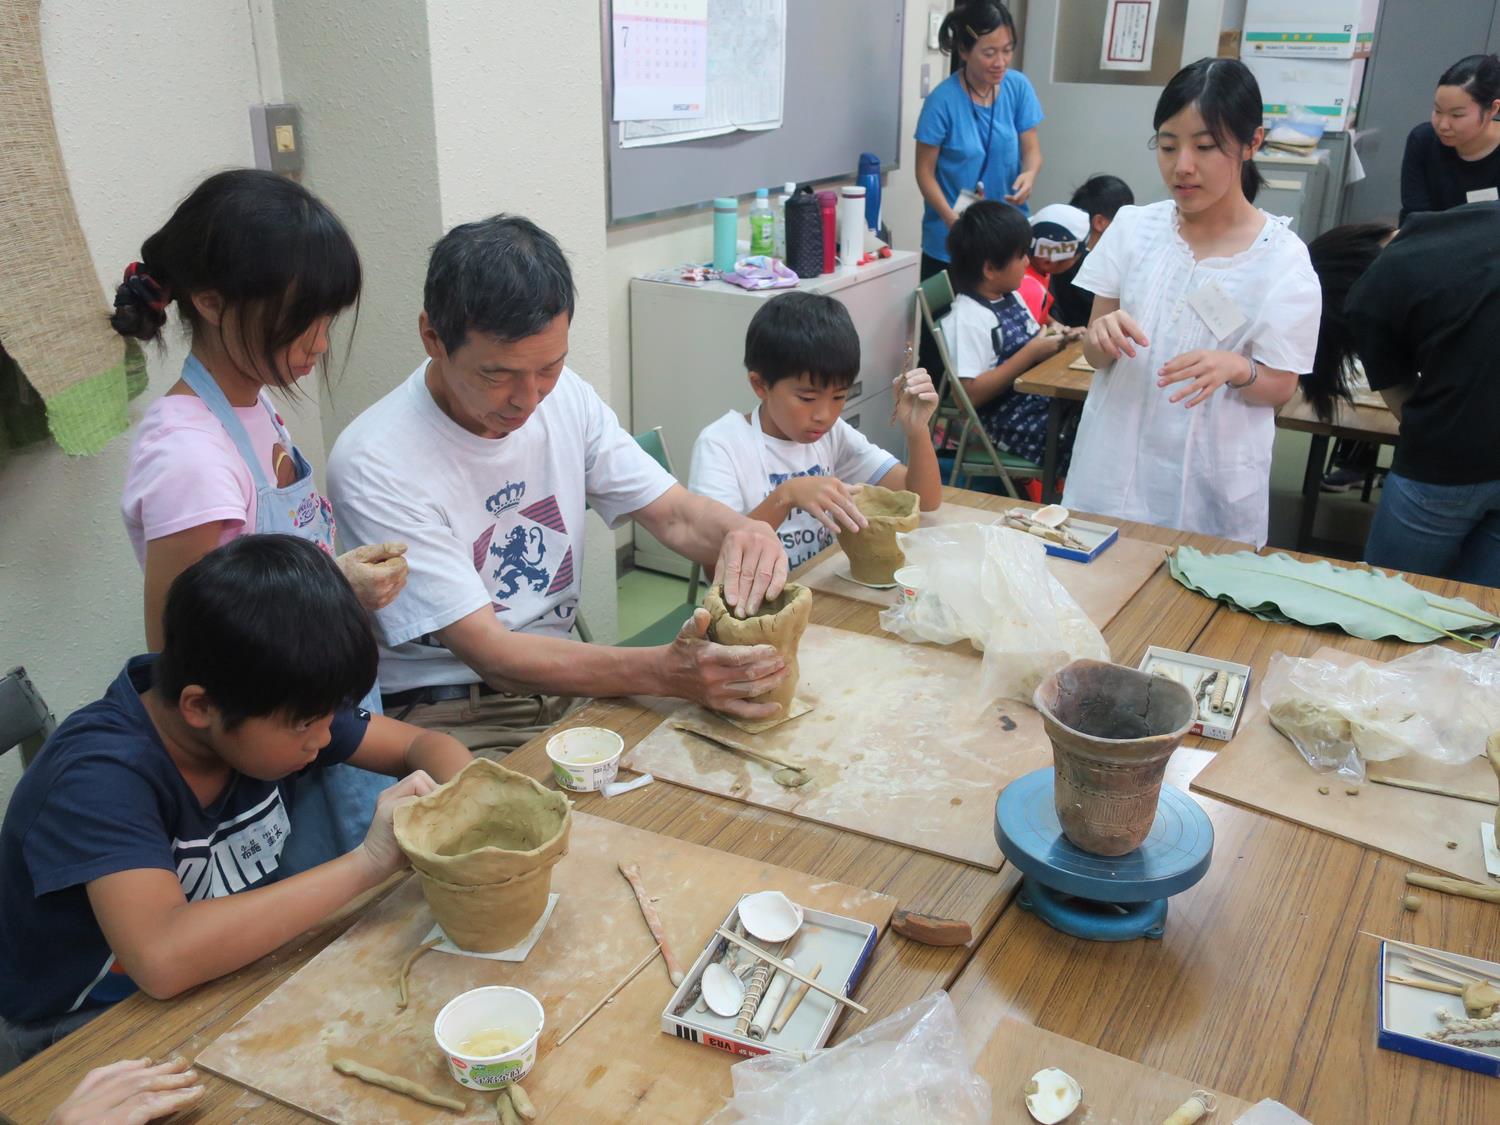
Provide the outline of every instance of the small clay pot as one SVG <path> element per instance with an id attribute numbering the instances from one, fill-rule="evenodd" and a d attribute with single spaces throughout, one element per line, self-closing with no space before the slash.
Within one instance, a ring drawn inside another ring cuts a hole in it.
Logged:
<path id="1" fill-rule="evenodd" d="M 1120 856 L 1135 850 L 1147 838 L 1154 820 L 1166 763 L 1194 722 L 1195 706 L 1189 691 L 1179 683 L 1119 665 L 1091 660 L 1077 660 L 1045 679 L 1035 691 L 1034 701 L 1054 750 L 1056 811 L 1065 837 L 1080 849 L 1097 855 Z"/>
<path id="2" fill-rule="evenodd" d="M 858 532 L 842 531 L 838 533 L 839 542 L 849 561 L 850 574 L 856 581 L 872 585 L 893 585 L 895 572 L 906 564 L 896 533 L 915 530 L 919 522 L 919 497 L 912 491 L 894 491 L 875 485 L 865 485 L 855 493 L 855 503 L 868 522 L 867 527 Z"/>
<path id="3" fill-rule="evenodd" d="M 800 673 L 797 657 L 798 645 L 809 621 L 812 602 L 811 589 L 800 585 L 787 584 L 776 598 L 763 603 L 758 614 L 748 618 L 737 618 L 724 600 L 722 584 L 710 587 L 703 604 L 710 614 L 709 639 L 724 645 L 770 645 L 776 649 L 788 667 L 788 674 L 778 687 L 753 699 L 758 703 L 773 703 L 781 707 L 780 716 L 784 717 L 794 698 Z"/>

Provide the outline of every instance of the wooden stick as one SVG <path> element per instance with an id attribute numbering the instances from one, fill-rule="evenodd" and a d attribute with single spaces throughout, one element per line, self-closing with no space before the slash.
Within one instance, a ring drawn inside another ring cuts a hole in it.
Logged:
<path id="1" fill-rule="evenodd" d="M 1492 805 L 1500 805 L 1500 797 L 1470 791 L 1453 789 L 1436 784 L 1409 779 L 1372 774 L 1367 775 L 1371 782 L 1383 785 Z"/>
<path id="2" fill-rule="evenodd" d="M 1466 974 L 1475 974 L 1473 969 L 1437 951 L 1386 937 L 1366 931 L 1359 931 L 1364 935 L 1384 942 L 1400 950 L 1414 953 L 1426 960 Z M 1492 984 L 1499 983 L 1482 976 L 1475 977 Z"/>
<path id="3" fill-rule="evenodd" d="M 660 950 L 660 946 L 654 946 L 650 953 L 623 978 L 607 992 L 605 996 L 574 1025 L 558 1039 L 555 1045 L 560 1046 L 577 1031 L 654 960 Z"/>
<path id="4" fill-rule="evenodd" d="M 431 1105 L 460 1112 L 467 1109 L 466 1104 L 458 1099 L 439 1094 L 409 1079 L 388 1073 L 347 1058 L 340 1058 L 333 1061 L 332 1066 L 338 1072 L 390 1091 L 404 1095 Z"/>
<path id="5" fill-rule="evenodd" d="M 742 939 L 722 927 L 718 927 L 716 933 L 744 949 L 755 957 L 785 972 L 793 979 L 808 985 L 813 989 L 844 1005 L 852 1008 L 861 1014 L 868 1014 L 868 1009 L 850 998 L 823 985 L 803 974 L 780 959 L 745 939 Z"/>
<path id="6" fill-rule="evenodd" d="M 1486 902 L 1500 903 L 1500 887 L 1483 886 L 1460 879 L 1427 875 L 1419 872 L 1407 872 L 1406 882 L 1411 885 Z"/>
<path id="7" fill-rule="evenodd" d="M 779 1033 L 797 1009 L 809 990 L 809 985 L 801 982 L 796 989 L 792 990 L 772 1024 L 772 1033 Z M 819 976 L 824 967 L 823 963 L 819 962 L 813 969 L 811 975 L 815 979 Z"/>
<path id="8" fill-rule="evenodd" d="M 674 987 L 680 986 L 685 978 L 685 974 L 669 946 L 656 908 L 644 888 L 637 864 L 620 863 L 619 870 L 631 885 L 651 935 L 658 942 L 670 980 Z"/>
<path id="9" fill-rule="evenodd" d="M 440 936 L 424 943 L 411 951 L 404 960 L 398 973 L 398 997 L 397 1010 L 405 1010 L 409 1004 L 408 981 L 409 973 L 416 959 L 422 954 L 438 945 L 444 939 Z"/>
<path id="10" fill-rule="evenodd" d="M 1431 981 L 1427 981 L 1396 975 L 1390 975 L 1385 978 L 1388 983 L 1393 983 L 1425 990 L 1452 995 L 1463 995 L 1464 991 L 1463 987 L 1456 985 Z"/>

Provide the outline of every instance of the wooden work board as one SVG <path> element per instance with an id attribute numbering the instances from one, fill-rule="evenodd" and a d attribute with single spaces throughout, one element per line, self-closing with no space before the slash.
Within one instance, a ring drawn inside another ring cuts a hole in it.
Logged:
<path id="1" fill-rule="evenodd" d="M 994 838 L 995 800 L 1009 781 L 1052 763 L 1052 750 L 1036 710 L 1012 699 L 982 708 L 978 705 L 981 661 L 975 653 L 914 644 L 812 625 L 800 641 L 798 698 L 813 705 L 811 713 L 752 736 L 692 704 L 679 707 L 626 754 L 624 765 L 663 780 L 999 871 L 1003 859 Z M 704 723 L 734 741 L 809 770 L 814 780 L 799 788 L 787 789 L 772 780 L 772 770 L 671 726 L 679 718 Z"/>
<path id="2" fill-rule="evenodd" d="M 198 1056 L 195 1064 L 323 1120 L 348 1123 L 495 1122 L 494 1094 L 466 1089 L 454 1081 L 433 1036 L 433 1021 L 444 1004 L 466 990 L 487 985 L 512 985 L 534 994 L 546 1012 L 537 1065 L 523 1084 L 544 1121 L 614 1121 L 630 1112 L 653 1122 L 697 1122 L 719 1108 L 731 1089 L 732 1055 L 661 1033 L 660 1014 L 674 990 L 658 958 L 558 1049 L 555 1042 L 633 968 L 654 945 L 633 892 L 618 870 L 619 862 L 638 863 L 646 890 L 655 900 L 669 943 L 685 968 L 691 965 L 743 892 L 779 889 L 800 904 L 885 927 L 896 904 L 889 897 L 575 812 L 568 856 L 554 868 L 552 889 L 561 896 L 546 929 L 525 962 L 511 963 L 429 952 L 416 959 L 409 977 L 410 1007 L 397 1011 L 396 974 L 405 956 L 422 942 L 434 923 L 416 877 L 407 880 Z M 466 1114 L 441 1110 L 335 1073 L 330 1061 L 344 1055 L 467 1102 Z"/>
<path id="3" fill-rule="evenodd" d="M 992 1099 L 991 1121 L 999 1125 L 1027 1125 L 1034 1122 L 1025 1107 L 1023 1092 L 1033 1073 L 1049 1067 L 1064 1070 L 1080 1084 L 1084 1100 L 1067 1120 L 1067 1125 L 1154 1125 L 1165 1120 L 1196 1091 L 1204 1090 L 1219 1099 L 1215 1113 L 1202 1119 L 1205 1125 L 1231 1122 L 1250 1108 L 1250 1103 L 1031 1025 L 1009 1018 L 1002 1020 L 985 1045 L 975 1065 L 976 1072 L 990 1084 Z"/>
<path id="4" fill-rule="evenodd" d="M 1103 630 L 1160 567 L 1166 555 L 1163 546 L 1121 536 L 1092 562 L 1082 563 L 1049 554 L 1046 560 L 1047 568 L 1097 627 Z M 885 608 L 896 604 L 900 592 L 895 588 L 874 588 L 853 581 L 848 575 L 848 559 L 837 545 L 796 580 L 817 592 L 829 593 Z M 964 523 L 995 524 L 1003 518 L 1003 513 L 947 503 L 933 513 L 922 513 L 923 527 Z"/>
<path id="5" fill-rule="evenodd" d="M 1289 739 L 1274 728 L 1259 702 L 1241 721 L 1240 731 L 1191 782 L 1191 789 L 1272 814 L 1409 861 L 1481 883 L 1488 883 L 1479 824 L 1494 821 L 1497 806 L 1368 782 L 1356 787 L 1336 774 L 1315 773 Z M 1460 766 L 1449 766 L 1412 754 L 1393 760 L 1368 764 L 1368 774 L 1401 778 L 1486 794 L 1496 792 L 1496 777 L 1484 755 Z M 1363 659 L 1341 650 L 1323 648 L 1313 658 L 1347 666 Z M 1383 663 L 1363 657 L 1365 663 Z"/>

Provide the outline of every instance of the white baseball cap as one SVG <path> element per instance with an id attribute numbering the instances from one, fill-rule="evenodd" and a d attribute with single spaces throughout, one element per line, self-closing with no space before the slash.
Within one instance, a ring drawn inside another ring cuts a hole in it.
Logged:
<path id="1" fill-rule="evenodd" d="M 1087 238 L 1090 230 L 1090 218 L 1084 210 L 1067 204 L 1055 203 L 1042 208 L 1030 219 L 1033 235 L 1031 250 L 1033 256 L 1051 261 L 1067 259 L 1076 255 Z"/>

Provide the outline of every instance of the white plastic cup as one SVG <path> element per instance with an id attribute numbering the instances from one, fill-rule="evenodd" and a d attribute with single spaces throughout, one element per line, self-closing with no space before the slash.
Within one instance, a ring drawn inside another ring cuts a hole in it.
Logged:
<path id="1" fill-rule="evenodd" d="M 599 727 L 577 727 L 562 731 L 550 737 L 546 744 L 546 752 L 552 764 L 554 776 L 560 787 L 573 791 L 598 791 L 604 784 L 615 781 L 624 747 L 623 739 L 617 732 Z"/>
<path id="2" fill-rule="evenodd" d="M 909 565 L 897 569 L 894 573 L 893 578 L 899 590 L 901 603 L 909 605 L 914 604 L 926 582 L 925 569 L 919 566 Z"/>
<path id="3" fill-rule="evenodd" d="M 439 1013 L 434 1024 L 434 1035 L 439 1047 L 447 1057 L 453 1078 L 462 1085 L 473 1089 L 490 1090 L 523 1080 L 535 1066 L 539 1036 L 544 1026 L 544 1011 L 538 1000 L 528 992 L 513 987 L 489 986 L 468 991 L 451 1000 Z M 522 1039 L 521 1045 L 509 1052 L 491 1056 L 477 1056 L 464 1053 L 460 1045 L 476 1033 L 491 1029 L 505 1030 Z"/>

